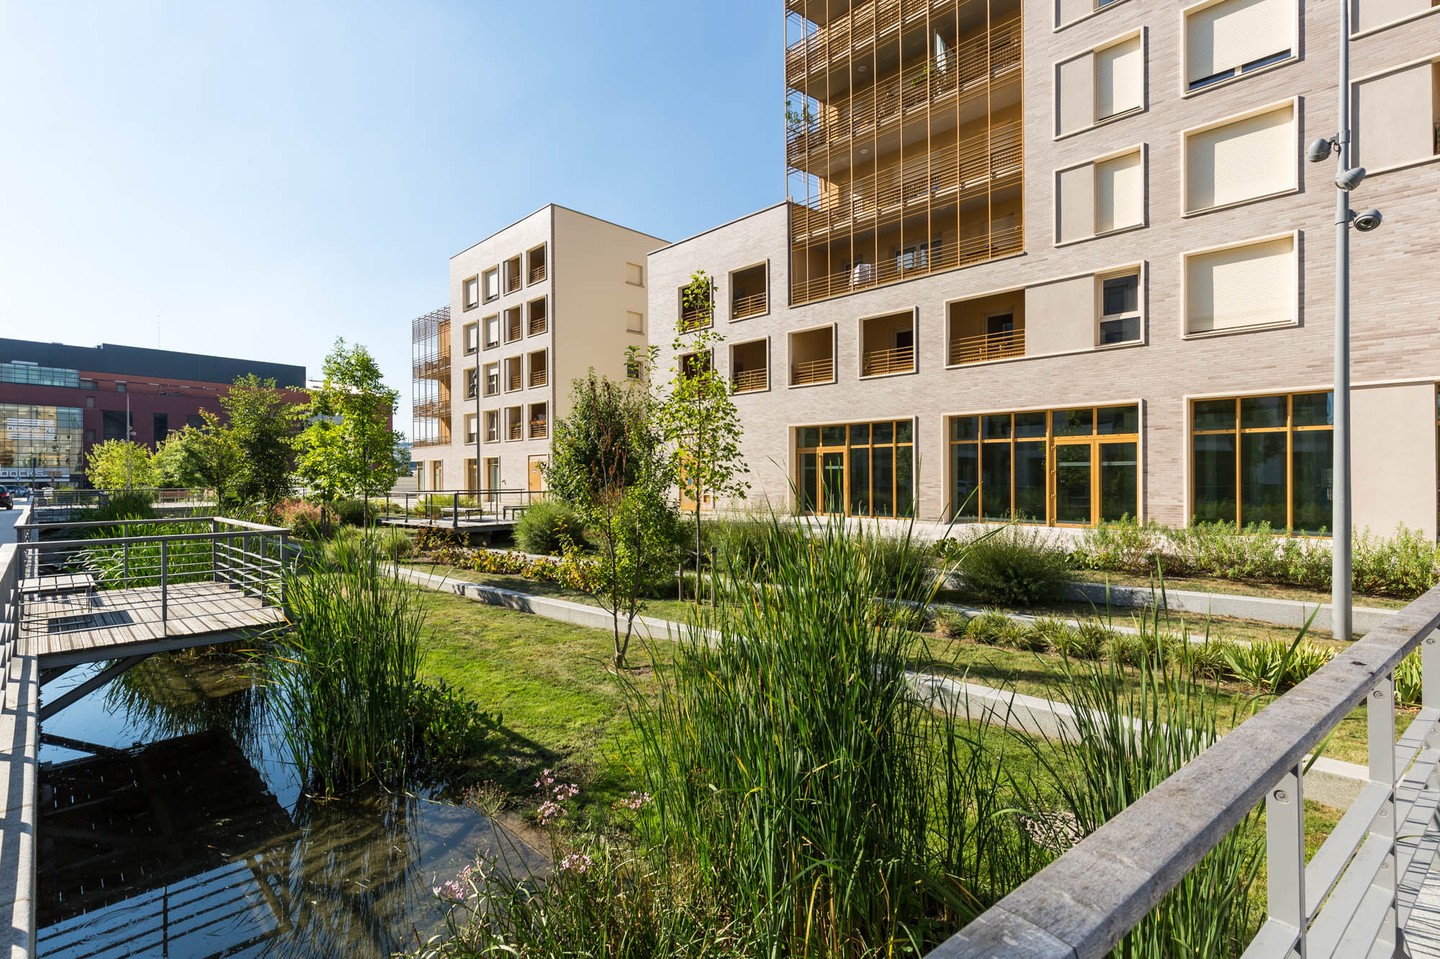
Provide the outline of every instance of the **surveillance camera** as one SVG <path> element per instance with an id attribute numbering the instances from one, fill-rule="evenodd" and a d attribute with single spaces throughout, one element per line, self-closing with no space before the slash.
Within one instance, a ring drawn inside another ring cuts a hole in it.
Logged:
<path id="1" fill-rule="evenodd" d="M 1348 192 L 1359 186 L 1366 176 L 1366 170 L 1362 167 L 1357 167 L 1346 170 L 1338 175 L 1335 181 L 1337 187 L 1342 190 Z"/>
<path id="2" fill-rule="evenodd" d="M 1317 163 L 1326 159 L 1331 155 L 1333 148 L 1333 144 L 1330 139 L 1320 138 L 1311 142 L 1307 149 L 1306 153 L 1307 159 L 1311 162 Z"/>
<path id="3" fill-rule="evenodd" d="M 1381 225 L 1383 217 L 1379 209 L 1372 209 L 1353 215 L 1353 223 L 1357 231 L 1368 232 L 1375 230 Z"/>

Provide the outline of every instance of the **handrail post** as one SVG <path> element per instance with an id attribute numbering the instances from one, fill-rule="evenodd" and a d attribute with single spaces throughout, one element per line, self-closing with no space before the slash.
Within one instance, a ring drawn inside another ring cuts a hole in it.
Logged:
<path id="1" fill-rule="evenodd" d="M 1394 947 L 1399 937 L 1399 915 L 1397 899 L 1396 812 L 1395 800 L 1396 782 L 1396 741 L 1394 711 L 1394 676 L 1392 672 L 1384 676 L 1371 692 L 1367 701 L 1367 721 L 1370 782 L 1384 786 L 1387 793 L 1386 798 L 1370 826 L 1369 832 L 1387 845 L 1386 856 L 1373 882 L 1373 888 L 1388 891 L 1389 897 L 1385 918 L 1376 936 L 1376 942 Z"/>
<path id="2" fill-rule="evenodd" d="M 218 557 L 218 538 L 219 524 L 218 519 L 212 517 L 211 522 L 211 533 L 212 533 L 210 554 L 211 562 L 211 572 L 212 582 L 219 582 Z"/>
<path id="3" fill-rule="evenodd" d="M 458 530 L 459 507 L 458 502 L 460 493 L 456 492 L 452 494 L 452 529 Z"/>
<path id="4" fill-rule="evenodd" d="M 168 548 L 168 541 L 162 539 L 160 543 L 160 571 L 162 635 L 168 635 L 168 579 L 167 574 Z"/>
<path id="5" fill-rule="evenodd" d="M 130 575 L 130 545 L 127 541 L 123 546 L 123 562 L 122 581 L 128 583 Z"/>
<path id="6" fill-rule="evenodd" d="M 1298 766 L 1287 772 L 1266 796 L 1266 834 L 1268 915 L 1271 919 L 1294 929 L 1296 936 L 1295 945 L 1287 956 L 1306 956 L 1307 917 L 1305 911 L 1304 875 L 1305 870 L 1303 770 Z"/>

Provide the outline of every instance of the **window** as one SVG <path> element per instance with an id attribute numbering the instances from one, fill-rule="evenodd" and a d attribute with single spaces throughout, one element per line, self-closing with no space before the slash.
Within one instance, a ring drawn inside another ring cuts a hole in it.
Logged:
<path id="1" fill-rule="evenodd" d="M 1317 533 L 1329 526 L 1332 511 L 1333 403 L 1330 391 L 1313 393 L 1198 400 L 1191 403 L 1192 515 L 1195 522 L 1233 522 L 1240 526 L 1265 523 L 1278 530 Z"/>
<path id="2" fill-rule="evenodd" d="M 500 319 L 499 315 L 492 315 L 484 319 L 484 347 L 487 349 L 494 348 L 500 344 Z"/>
<path id="3" fill-rule="evenodd" d="M 643 265 L 632 263 L 626 263 L 626 282 L 630 285 L 644 287 L 644 269 Z"/>
<path id="4" fill-rule="evenodd" d="M 527 382 L 529 387 L 534 388 L 546 386 L 548 382 L 548 350 L 540 350 L 528 354 L 528 375 Z"/>
<path id="5" fill-rule="evenodd" d="M 529 301 L 527 305 L 527 335 L 534 336 L 545 333 L 548 329 L 548 300 L 544 297 Z"/>
<path id="6" fill-rule="evenodd" d="M 730 370 L 733 393 L 742 393 L 767 390 L 769 386 L 768 372 L 768 339 L 761 339 L 730 346 Z"/>
<path id="7" fill-rule="evenodd" d="M 546 246 L 542 244 L 527 251 L 527 279 L 529 284 L 541 283 L 547 276 Z"/>
<path id="8" fill-rule="evenodd" d="M 1185 133 L 1185 209 L 1190 213 L 1296 190 L 1299 146 L 1293 101 L 1276 108 Z"/>
<path id="9" fill-rule="evenodd" d="M 504 388 L 506 392 L 519 391 L 523 386 L 523 362 L 522 357 L 517 356 L 504 359 L 504 366 L 505 381 Z"/>
<path id="10" fill-rule="evenodd" d="M 462 283 L 463 295 L 463 308 L 467 310 L 475 308 L 480 302 L 480 293 L 479 278 L 477 274 L 466 279 Z"/>
<path id="11" fill-rule="evenodd" d="M 1185 275 L 1186 334 L 1200 334 L 1297 323 L 1297 279 L 1294 235 L 1236 246 L 1186 255 Z"/>
<path id="12" fill-rule="evenodd" d="M 528 435 L 530 439 L 545 439 L 548 435 L 548 407 L 546 403 L 537 403 L 529 405 Z"/>
<path id="13" fill-rule="evenodd" d="M 522 440 L 524 436 L 523 408 L 519 406 L 505 408 L 505 415 L 506 441 Z"/>
<path id="14" fill-rule="evenodd" d="M 914 424 L 911 419 L 863 423 L 796 428 L 796 481 L 797 507 L 800 513 L 876 517 L 905 517 L 914 515 Z"/>
<path id="15" fill-rule="evenodd" d="M 511 293 L 521 288 L 522 279 L 521 259 L 518 255 L 504 262 L 504 289 L 506 294 Z"/>
<path id="16" fill-rule="evenodd" d="M 627 311 L 626 316 L 626 330 L 631 333 L 644 334 L 644 318 L 642 313 L 635 311 Z"/>
<path id="17" fill-rule="evenodd" d="M 165 441 L 168 435 L 168 414 L 164 413 L 153 413 L 152 420 L 153 441 L 157 446 Z"/>
<path id="18" fill-rule="evenodd" d="M 489 410 L 484 412 L 485 436 L 485 442 L 496 442 L 499 438 L 499 410 Z"/>
<path id="19" fill-rule="evenodd" d="M 1357 162 L 1373 171 L 1440 155 L 1440 61 L 1411 65 L 1384 75 L 1367 79 L 1355 84 L 1357 104 L 1354 142 L 1358 148 Z"/>
<path id="20" fill-rule="evenodd" d="M 504 319 L 505 342 L 509 343 L 517 341 L 523 337 L 522 308 L 516 305 L 504 311 Z"/>
<path id="21" fill-rule="evenodd" d="M 1136 271 L 1121 275 L 1098 278 L 1100 301 L 1099 344 L 1103 346 L 1138 341 L 1141 335 L 1141 321 L 1139 287 L 1140 274 Z"/>
<path id="22" fill-rule="evenodd" d="M 1139 407 L 1127 405 L 958 416 L 948 418 L 950 509 L 952 519 L 1087 526 L 1138 514 L 1138 471 Z"/>
<path id="23" fill-rule="evenodd" d="M 762 315 L 768 312 L 768 288 L 767 265 L 763 263 L 730 273 L 731 303 L 730 317 L 732 321 Z"/>
<path id="24" fill-rule="evenodd" d="M 498 298 L 500 294 L 499 289 L 499 270 L 497 266 L 484 272 L 482 285 L 484 297 L 484 301 L 488 303 Z"/>
<path id="25" fill-rule="evenodd" d="M 472 400 L 477 397 L 477 391 L 479 387 L 479 382 L 477 372 L 473 367 L 466 370 L 466 398 Z M 493 366 L 493 364 L 485 368 L 486 382 L 486 390 L 485 395 L 491 395 L 489 388 L 489 373 Z"/>
<path id="26" fill-rule="evenodd" d="M 7 363 L 0 363 L 0 382 L 34 385 L 95 389 L 95 384 L 93 380 L 82 381 L 78 375 L 78 370 L 46 367 L 30 362 L 20 361 L 12 361 Z"/>
<path id="27" fill-rule="evenodd" d="M 714 285 L 712 280 L 702 289 L 691 292 L 689 286 L 679 288 L 677 295 L 680 306 L 680 319 L 679 328 L 680 332 L 688 332 L 711 326 L 714 316 Z"/>
<path id="28" fill-rule="evenodd" d="M 463 326 L 463 346 L 465 354 L 472 354 L 478 351 L 478 324 L 474 323 L 470 323 Z"/>
<path id="29" fill-rule="evenodd" d="M 815 329 L 789 333 L 789 351 L 791 363 L 790 386 L 801 386 L 831 383 L 835 382 L 834 343 L 834 326 L 827 326 Z"/>
<path id="30" fill-rule="evenodd" d="M 1106 120 L 1144 109 L 1145 46 L 1142 32 L 1136 32 L 1058 64 L 1056 68 L 1056 135 L 1062 135 L 1082 130 Z"/>
<path id="31" fill-rule="evenodd" d="M 1145 167 L 1143 150 L 1138 147 L 1121 154 L 1058 172 L 1056 194 L 1057 242 L 1066 243 L 1144 225 Z"/>
<path id="32" fill-rule="evenodd" d="M 1095 116 L 1096 122 L 1141 109 L 1143 102 L 1144 59 L 1140 36 L 1138 34 L 1127 39 L 1095 51 L 1095 89 L 1096 93 Z"/>
<path id="33" fill-rule="evenodd" d="M 464 420 L 465 442 L 468 444 L 474 444 L 477 440 L 477 421 L 475 413 L 465 414 Z"/>
<path id="34" fill-rule="evenodd" d="M 1187 89 L 1192 91 L 1204 88 L 1250 71 L 1290 59 L 1293 51 L 1297 9 L 1295 0 L 1219 0 L 1200 4 L 1185 11 L 1184 20 Z"/>
<path id="35" fill-rule="evenodd" d="M 500 391 L 499 386 L 499 367 L 497 363 L 485 364 L 484 371 L 484 396 L 491 396 L 498 395 Z"/>
<path id="36" fill-rule="evenodd" d="M 894 314 L 862 319 L 860 325 L 861 377 L 867 377 L 916 372 L 914 344 L 915 316 L 913 309 Z"/>

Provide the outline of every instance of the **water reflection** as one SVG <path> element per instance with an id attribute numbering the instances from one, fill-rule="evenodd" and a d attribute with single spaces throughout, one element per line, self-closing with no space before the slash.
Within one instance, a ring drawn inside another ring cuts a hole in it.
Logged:
<path id="1" fill-rule="evenodd" d="M 386 957 L 441 929 L 443 914 L 430 889 L 479 855 L 507 857 L 537 871 L 544 868 L 544 857 L 469 809 L 413 796 L 378 793 L 339 801 L 316 802 L 304 797 L 269 724 L 262 693 L 245 676 L 244 664 L 227 657 L 185 656 L 152 660 L 47 723 L 41 759 L 40 955 L 72 958 L 158 955 L 183 959 L 219 956 Z"/>

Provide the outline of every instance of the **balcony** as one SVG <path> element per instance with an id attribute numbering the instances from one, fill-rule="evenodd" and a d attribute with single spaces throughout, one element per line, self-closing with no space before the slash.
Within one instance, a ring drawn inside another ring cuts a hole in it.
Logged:
<path id="1" fill-rule="evenodd" d="M 506 428 L 508 440 L 523 440 L 525 423 L 520 417 L 518 408 L 516 408 L 509 417 L 507 415 L 507 426 Z"/>
<path id="2" fill-rule="evenodd" d="M 506 392 L 517 391 L 523 388 L 523 378 L 522 371 L 518 363 L 514 363 L 507 371 L 506 384 Z"/>
<path id="3" fill-rule="evenodd" d="M 808 36 L 791 44 L 785 54 L 786 82 L 793 86 L 802 82 L 807 75 L 837 69 L 848 62 L 854 52 L 872 49 L 875 40 L 885 41 L 897 33 L 903 20 L 907 25 L 922 22 L 928 5 L 933 16 L 946 16 L 953 10 L 956 0 L 888 0 L 879 0 L 875 3 L 855 6 L 821 26 L 817 26 Z"/>
<path id="4" fill-rule="evenodd" d="M 539 351 L 529 355 L 529 372 L 527 383 L 530 388 L 542 387 L 548 385 L 548 351 Z"/>
<path id="5" fill-rule="evenodd" d="M 732 319 L 741 319 L 766 313 L 768 309 L 768 295 L 765 291 L 734 299 L 732 310 Z"/>
<path id="6" fill-rule="evenodd" d="M 836 146 L 853 137 L 874 134 L 903 116 L 913 115 L 917 107 L 936 104 L 950 99 L 967 100 L 984 96 L 991 81 L 1010 73 L 1019 76 L 1023 59 L 1023 30 L 1020 18 L 993 27 L 989 34 L 963 40 L 945 54 L 943 60 L 930 59 L 820 109 L 820 115 L 813 120 L 792 125 L 787 133 L 786 154 L 789 165 L 803 170 L 808 154 L 828 146 Z"/>
<path id="7" fill-rule="evenodd" d="M 968 336 L 952 339 L 949 345 L 948 361 L 952 365 L 970 364 L 1025 356 L 1025 331 L 1023 327 L 1018 329 Z"/>
<path id="8" fill-rule="evenodd" d="M 547 302 L 544 298 L 532 301 L 528 305 L 529 314 L 527 327 L 529 336 L 535 336 L 545 333 L 548 329 L 548 319 Z"/>
<path id="9" fill-rule="evenodd" d="M 833 357 L 825 357 L 795 363 L 792 368 L 792 385 L 809 385 L 823 383 L 828 383 L 834 380 L 834 362 Z"/>
<path id="10" fill-rule="evenodd" d="M 517 256 L 505 262 L 503 279 L 504 285 L 504 292 L 508 294 L 520 289 L 522 285 L 522 274 L 520 257 Z"/>
<path id="11" fill-rule="evenodd" d="M 546 246 L 543 244 L 528 251 L 527 256 L 527 272 L 529 285 L 545 281 L 547 274 Z"/>
<path id="12" fill-rule="evenodd" d="M 529 439 L 543 439 L 548 437 L 548 419 L 543 412 L 529 420 Z"/>
<path id="13" fill-rule="evenodd" d="M 744 393 L 768 390 L 768 370 L 762 368 L 735 372 L 732 376 L 733 392 L 738 393 Z"/>
<path id="14" fill-rule="evenodd" d="M 914 372 L 914 346 L 905 346 L 868 352 L 863 356 L 862 375 L 867 377 Z"/>
<path id="15" fill-rule="evenodd" d="M 893 221 L 929 201 L 954 200 L 966 192 L 998 187 L 1018 179 L 1023 172 L 1023 137 L 1021 125 L 1016 121 L 973 135 L 916 163 L 893 167 L 849 182 L 837 183 L 827 196 L 791 205 L 791 236 L 793 241 L 825 239 L 828 235 Z"/>
<path id="16" fill-rule="evenodd" d="M 963 239 L 954 245 L 930 250 L 925 258 L 907 261 L 902 258 L 888 258 L 878 266 L 861 263 L 852 268 L 806 280 L 797 276 L 792 282 L 792 300 L 795 305 L 901 281 L 906 279 L 1019 253 L 1023 250 L 1023 228 L 1019 225 L 994 231 L 984 236 Z"/>
<path id="17" fill-rule="evenodd" d="M 519 340 L 523 334 L 521 307 L 514 307 L 505 311 L 505 342 L 509 343 Z"/>

